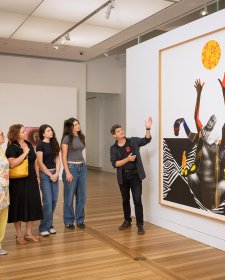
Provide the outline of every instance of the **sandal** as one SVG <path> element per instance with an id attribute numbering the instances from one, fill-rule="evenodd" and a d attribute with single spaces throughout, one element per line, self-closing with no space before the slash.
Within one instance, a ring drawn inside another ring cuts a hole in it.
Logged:
<path id="1" fill-rule="evenodd" d="M 24 238 L 23 236 L 18 236 L 20 237 L 16 236 L 16 243 L 20 245 L 26 245 L 27 243 L 27 242 Z"/>
<path id="2" fill-rule="evenodd" d="M 25 241 L 38 242 L 40 241 L 39 237 L 35 236 L 31 234 L 32 235 L 26 235 L 28 234 L 24 235 L 24 237 Z"/>

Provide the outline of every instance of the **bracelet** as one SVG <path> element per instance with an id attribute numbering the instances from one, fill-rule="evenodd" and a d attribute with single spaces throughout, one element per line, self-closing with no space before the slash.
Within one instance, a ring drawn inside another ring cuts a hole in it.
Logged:
<path id="1" fill-rule="evenodd" d="M 151 130 L 151 128 L 146 128 L 146 130 Z"/>

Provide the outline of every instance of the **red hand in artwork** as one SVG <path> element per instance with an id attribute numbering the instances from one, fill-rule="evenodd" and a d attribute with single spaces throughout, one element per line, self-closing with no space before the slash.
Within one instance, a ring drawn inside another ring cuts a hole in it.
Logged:
<path id="1" fill-rule="evenodd" d="M 220 83 L 222 88 L 225 88 L 225 72 L 224 74 L 223 81 L 222 81 L 219 79 L 218 79 Z"/>
<path id="2" fill-rule="evenodd" d="M 223 79 L 222 85 L 225 89 L 225 72 L 224 74 L 224 78 Z"/>

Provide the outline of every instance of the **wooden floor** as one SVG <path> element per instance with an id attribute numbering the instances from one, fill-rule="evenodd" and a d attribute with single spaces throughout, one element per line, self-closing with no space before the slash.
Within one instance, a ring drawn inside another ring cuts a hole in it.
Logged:
<path id="1" fill-rule="evenodd" d="M 87 208 L 86 206 L 86 222 L 87 226 L 86 230 L 65 231 L 62 216 L 62 184 L 55 219 L 55 226 L 58 234 L 43 238 L 40 243 L 30 243 L 24 246 L 16 245 L 15 238 L 15 233 L 12 225 L 8 225 L 5 239 L 3 245 L 8 251 L 8 255 L 0 257 L 0 280 L 19 279 L 42 279 L 46 280 L 53 279 L 85 279 L 95 280 L 99 279 L 116 280 L 130 280 L 149 279 L 154 280 L 169 279 L 195 279 L 202 280 L 215 279 L 220 280 L 225 279 L 225 253 L 182 236 L 147 223 L 145 224 L 146 234 L 142 236 L 137 235 L 134 221 L 132 228 L 126 231 L 119 231 L 118 227 L 123 220 L 120 196 L 115 175 L 96 171 L 89 171 Z M 36 223 L 34 232 L 37 233 L 38 223 Z"/>

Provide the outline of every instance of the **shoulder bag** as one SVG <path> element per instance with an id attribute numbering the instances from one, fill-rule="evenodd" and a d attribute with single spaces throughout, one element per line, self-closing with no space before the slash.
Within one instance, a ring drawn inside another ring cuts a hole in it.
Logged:
<path id="1" fill-rule="evenodd" d="M 28 172 L 28 158 L 26 157 L 20 164 L 13 168 L 9 168 L 9 177 L 10 179 L 14 179 L 28 177 L 29 173 Z M 20 148 L 20 147 L 16 145 L 16 146 Z"/>

